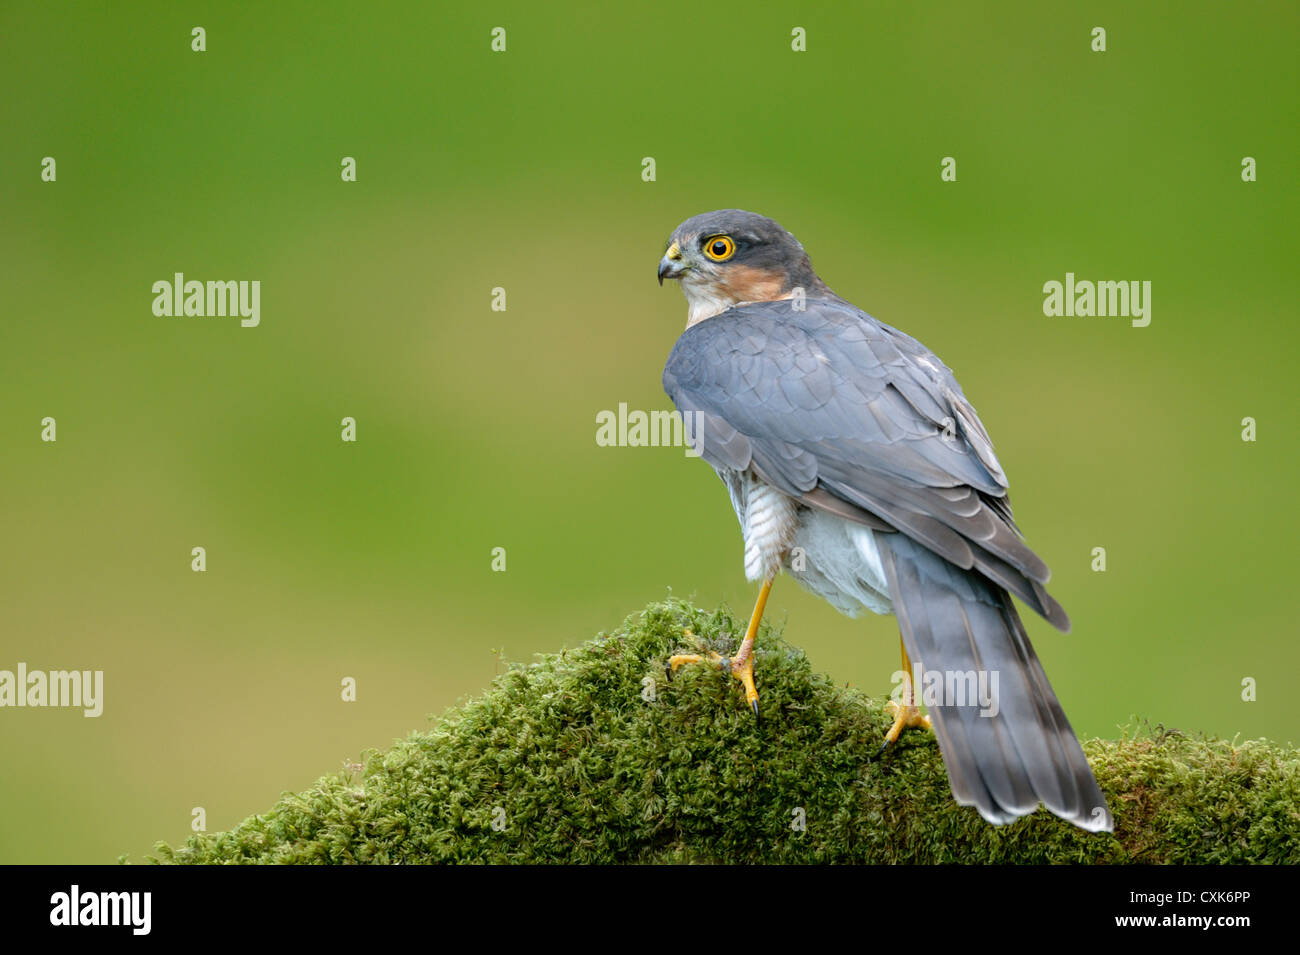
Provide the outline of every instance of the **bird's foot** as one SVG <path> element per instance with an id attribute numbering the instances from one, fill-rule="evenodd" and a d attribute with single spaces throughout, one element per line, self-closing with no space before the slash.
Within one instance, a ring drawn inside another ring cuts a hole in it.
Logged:
<path id="1" fill-rule="evenodd" d="M 753 675 L 753 653 L 747 654 L 745 659 L 725 657 L 715 652 L 709 651 L 704 653 L 676 654 L 670 657 L 665 668 L 668 679 L 672 679 L 673 673 L 683 665 L 704 663 L 728 670 L 735 679 L 740 681 L 744 689 L 745 696 L 756 718 L 759 714 L 758 698 Z"/>
<path id="2" fill-rule="evenodd" d="M 916 728 L 932 729 L 932 725 L 929 716 L 923 715 L 917 706 L 909 704 L 901 704 L 893 700 L 886 702 L 886 711 L 892 714 L 894 718 L 893 722 L 876 756 L 883 754 L 899 737 L 905 729 Z"/>

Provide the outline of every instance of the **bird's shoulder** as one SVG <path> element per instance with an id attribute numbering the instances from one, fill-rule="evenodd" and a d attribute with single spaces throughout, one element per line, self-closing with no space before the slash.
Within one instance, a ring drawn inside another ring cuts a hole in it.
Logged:
<path id="1" fill-rule="evenodd" d="M 869 398 L 889 384 L 902 388 L 907 399 L 919 404 L 918 413 L 941 420 L 948 412 L 925 398 L 925 393 L 961 395 L 961 389 L 948 366 L 915 338 L 882 322 L 851 303 L 836 297 L 798 302 L 787 300 L 747 303 L 726 310 L 683 331 L 670 353 L 664 371 L 664 386 L 671 396 L 675 387 L 721 383 L 739 373 L 753 383 L 758 364 L 774 376 L 825 377 L 840 389 L 851 382 L 863 397 Z"/>
<path id="2" fill-rule="evenodd" d="M 904 534 L 958 567 L 975 570 L 1022 598 L 1057 626 L 1069 627 L 1063 610 L 1043 589 L 1049 570 L 1020 538 L 1006 494 L 1008 484 L 988 434 L 948 367 L 920 342 L 841 300 L 809 300 L 802 311 L 786 300 L 733 307 L 686 330 L 675 345 L 664 372 L 665 389 L 684 416 L 689 412 L 705 459 L 720 471 L 752 469 L 757 476 L 807 505 L 835 512 L 845 504 Z"/>
<path id="3" fill-rule="evenodd" d="M 924 477 L 919 469 L 898 463 L 904 477 L 944 485 L 961 481 L 994 494 L 1008 485 L 986 429 L 947 365 L 919 341 L 842 299 L 808 299 L 801 309 L 786 299 L 736 306 L 685 330 L 674 346 L 664 370 L 663 387 L 680 409 L 717 414 L 744 435 L 759 433 L 799 445 L 816 435 L 820 454 L 829 454 L 828 439 L 854 458 L 862 443 L 912 449 L 903 456 L 919 454 L 941 469 Z M 799 415 L 799 427 L 786 415 Z"/>

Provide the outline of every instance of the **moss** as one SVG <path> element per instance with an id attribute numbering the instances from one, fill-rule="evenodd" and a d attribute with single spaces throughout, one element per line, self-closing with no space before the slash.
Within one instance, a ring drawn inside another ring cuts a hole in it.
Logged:
<path id="1" fill-rule="evenodd" d="M 726 611 L 706 612 L 672 599 L 629 618 L 620 630 L 528 665 L 513 666 L 486 692 L 384 752 L 369 753 L 362 775 L 334 774 L 227 832 L 195 835 L 178 849 L 159 843 L 154 861 L 173 863 L 551 863 L 757 862 L 1178 863 L 1293 862 L 1300 860 L 1300 754 L 1262 741 L 1237 744 L 1154 729 L 1084 745 L 1117 820 L 1114 836 L 1087 834 L 1041 811 L 1011 825 L 995 828 L 952 801 L 936 743 L 928 733 L 908 732 L 886 758 L 871 760 L 888 725 L 881 702 L 815 674 L 803 654 L 765 629 L 758 642 L 756 663 L 764 717 L 756 724 L 734 682 L 713 668 L 689 667 L 667 684 L 662 667 L 667 656 L 700 640 L 723 652 L 735 648 L 739 627 Z M 807 820 L 804 832 L 794 825 L 799 809 Z"/>

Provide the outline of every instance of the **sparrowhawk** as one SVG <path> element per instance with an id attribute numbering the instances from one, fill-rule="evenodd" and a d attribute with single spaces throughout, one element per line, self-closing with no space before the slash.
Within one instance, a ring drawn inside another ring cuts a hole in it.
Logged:
<path id="1" fill-rule="evenodd" d="M 1112 822 L 1102 793 L 1030 642 L 1011 598 L 1013 594 L 1063 632 L 1070 628 L 1065 611 L 1045 590 L 1049 569 L 1027 546 L 1012 518 L 1007 481 L 985 428 L 948 367 L 921 343 L 836 296 L 818 276 L 801 244 L 774 220 L 741 210 L 722 210 L 691 217 L 675 229 L 658 267 L 658 280 L 679 279 L 689 306 L 688 325 L 670 353 L 663 375 L 664 388 L 686 420 L 694 446 L 723 480 L 742 527 L 746 577 L 763 585 L 737 655 L 679 654 L 670 659 L 670 672 L 686 663 L 711 662 L 731 669 L 757 715 L 752 645 L 775 575 L 782 570 L 850 617 L 864 609 L 897 615 L 901 634 L 904 692 L 882 750 L 909 726 L 931 726 L 938 741 L 954 797 L 997 825 L 1034 811 L 1039 804 L 1086 830 L 1111 830 Z M 992 707 L 938 693 L 923 717 L 915 703 L 913 660 L 924 674 L 995 674 L 996 702 Z"/>

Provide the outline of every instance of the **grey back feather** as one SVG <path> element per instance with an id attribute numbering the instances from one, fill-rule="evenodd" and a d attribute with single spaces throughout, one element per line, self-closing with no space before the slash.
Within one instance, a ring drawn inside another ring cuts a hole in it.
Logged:
<path id="1" fill-rule="evenodd" d="M 691 412 L 704 458 L 718 470 L 752 468 L 760 477 L 810 506 L 857 509 L 864 523 L 881 523 L 912 538 L 959 567 L 973 569 L 1015 594 L 1060 629 L 1069 630 L 1068 616 L 1042 586 L 1051 576 L 1046 565 L 1024 542 L 1011 518 L 1007 481 L 983 424 L 949 369 L 919 342 L 839 299 L 815 299 L 796 311 L 791 301 L 753 303 L 731 309 L 688 329 L 679 338 L 664 369 L 664 388 L 682 412 Z"/>

